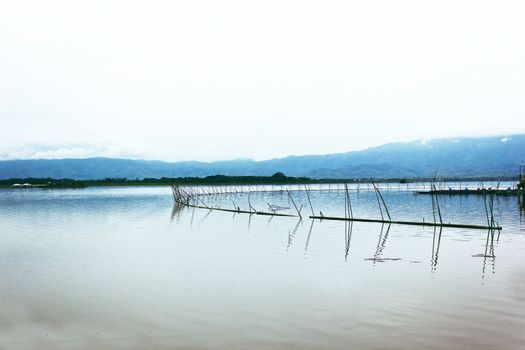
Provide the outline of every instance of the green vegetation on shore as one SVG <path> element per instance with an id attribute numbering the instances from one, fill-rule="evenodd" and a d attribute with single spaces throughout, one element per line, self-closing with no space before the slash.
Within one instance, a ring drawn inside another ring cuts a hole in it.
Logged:
<path id="1" fill-rule="evenodd" d="M 174 184 L 185 185 L 266 185 L 340 183 L 359 183 L 382 182 L 406 184 L 408 183 L 432 181 L 432 179 L 423 178 L 411 179 L 401 178 L 379 179 L 366 178 L 358 179 L 315 179 L 304 177 L 289 177 L 279 172 L 269 176 L 236 176 L 216 175 L 204 177 L 186 177 L 168 178 L 170 177 L 137 179 L 117 178 L 96 179 L 86 180 L 43 178 L 22 178 L 0 179 L 0 188 L 10 188 L 15 187 L 25 188 L 30 187 L 56 189 L 65 188 L 77 188 L 111 186 L 166 186 Z M 512 178 L 456 178 L 440 179 L 440 181 L 486 181 L 515 180 Z"/>
<path id="2" fill-rule="evenodd" d="M 321 181 L 304 177 L 289 177 L 280 172 L 270 176 L 231 176 L 219 175 L 209 176 L 202 178 L 197 177 L 159 178 L 130 179 L 124 178 L 110 178 L 94 180 L 52 179 L 54 178 L 17 178 L 0 180 L 0 187 L 15 187 L 62 188 L 79 188 L 99 186 L 159 186 L 176 184 L 199 185 L 233 185 L 266 184 L 303 184 L 318 183 Z"/>

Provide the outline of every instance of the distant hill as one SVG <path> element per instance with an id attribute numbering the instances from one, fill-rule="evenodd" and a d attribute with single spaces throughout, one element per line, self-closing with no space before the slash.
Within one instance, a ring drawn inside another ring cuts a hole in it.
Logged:
<path id="1" fill-rule="evenodd" d="M 245 175 L 269 176 L 277 172 L 282 172 L 289 176 L 304 176 L 314 178 L 400 178 L 431 177 L 437 171 L 439 176 L 453 177 L 514 176 L 518 174 L 518 165 L 525 162 L 525 135 L 514 135 L 502 137 L 460 138 L 439 139 L 402 143 L 393 143 L 358 151 L 337 154 L 292 156 L 256 162 L 252 160 L 235 160 L 215 162 L 201 162 L 195 161 L 169 162 L 105 158 L 34 160 L 18 160 L 0 161 L 0 178 L 50 177 L 55 178 L 88 179 L 101 179 L 111 177 L 123 177 L 131 179 L 149 177 L 156 178 L 163 177 L 206 176 L 219 174 L 232 176 Z"/>

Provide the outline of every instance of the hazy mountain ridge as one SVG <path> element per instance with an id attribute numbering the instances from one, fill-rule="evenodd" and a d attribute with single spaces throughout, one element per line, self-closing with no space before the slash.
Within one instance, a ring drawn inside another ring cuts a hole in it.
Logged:
<path id="1" fill-rule="evenodd" d="M 430 177 L 437 171 L 440 176 L 510 176 L 518 174 L 518 165 L 525 162 L 525 135 L 513 135 L 505 137 L 455 138 L 387 144 L 363 150 L 337 154 L 293 156 L 257 162 L 252 160 L 234 160 L 205 163 L 196 161 L 170 162 L 106 158 L 33 160 L 18 160 L 0 161 L 0 178 L 47 177 L 81 179 L 97 179 L 109 177 L 124 177 L 129 178 L 160 177 L 205 176 L 218 174 L 229 175 L 271 175 L 279 170 L 289 176 L 306 176 L 316 178 L 359 178 L 368 177 L 381 178 L 404 177 Z"/>

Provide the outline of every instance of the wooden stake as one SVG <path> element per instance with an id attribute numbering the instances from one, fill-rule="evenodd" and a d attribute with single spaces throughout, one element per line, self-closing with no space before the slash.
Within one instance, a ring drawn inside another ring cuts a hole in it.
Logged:
<path id="1" fill-rule="evenodd" d="M 310 198 L 308 189 L 306 185 L 305 184 L 305 189 L 308 201 L 311 209 L 312 215 L 313 216 L 315 215 L 312 204 Z"/>
<path id="2" fill-rule="evenodd" d="M 289 198 L 294 206 L 297 212 L 299 217 L 301 218 L 299 219 L 302 219 L 302 215 L 301 215 L 300 211 L 296 205 L 295 202 L 292 197 L 288 189 L 285 191 L 287 191 Z"/>

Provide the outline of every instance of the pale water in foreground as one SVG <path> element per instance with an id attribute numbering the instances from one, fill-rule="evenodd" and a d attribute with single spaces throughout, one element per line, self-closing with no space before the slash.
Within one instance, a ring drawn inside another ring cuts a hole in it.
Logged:
<path id="1" fill-rule="evenodd" d="M 439 349 L 525 349 L 525 214 L 516 197 L 497 198 L 495 215 L 503 229 L 499 237 L 482 230 L 450 229 L 435 232 L 433 228 L 359 223 L 346 227 L 345 223 L 292 218 L 255 216 L 174 208 L 169 188 L 90 188 L 79 190 L 0 190 L 0 349 Z M 382 192 L 394 219 L 433 220 L 431 198 L 399 189 Z M 486 220 L 481 197 L 445 197 L 440 197 L 444 221 L 483 224 Z M 313 209 L 327 215 L 344 215 L 344 195 L 341 191 L 312 192 Z M 369 218 L 381 217 L 372 191 L 351 192 L 354 215 Z M 285 193 L 251 194 L 251 202 L 258 209 L 267 209 L 267 203 L 291 207 Z M 234 202 L 243 209 L 248 205 L 245 195 L 208 197 L 204 201 L 231 208 Z M 292 193 L 306 215 L 310 211 L 304 193 Z"/>

